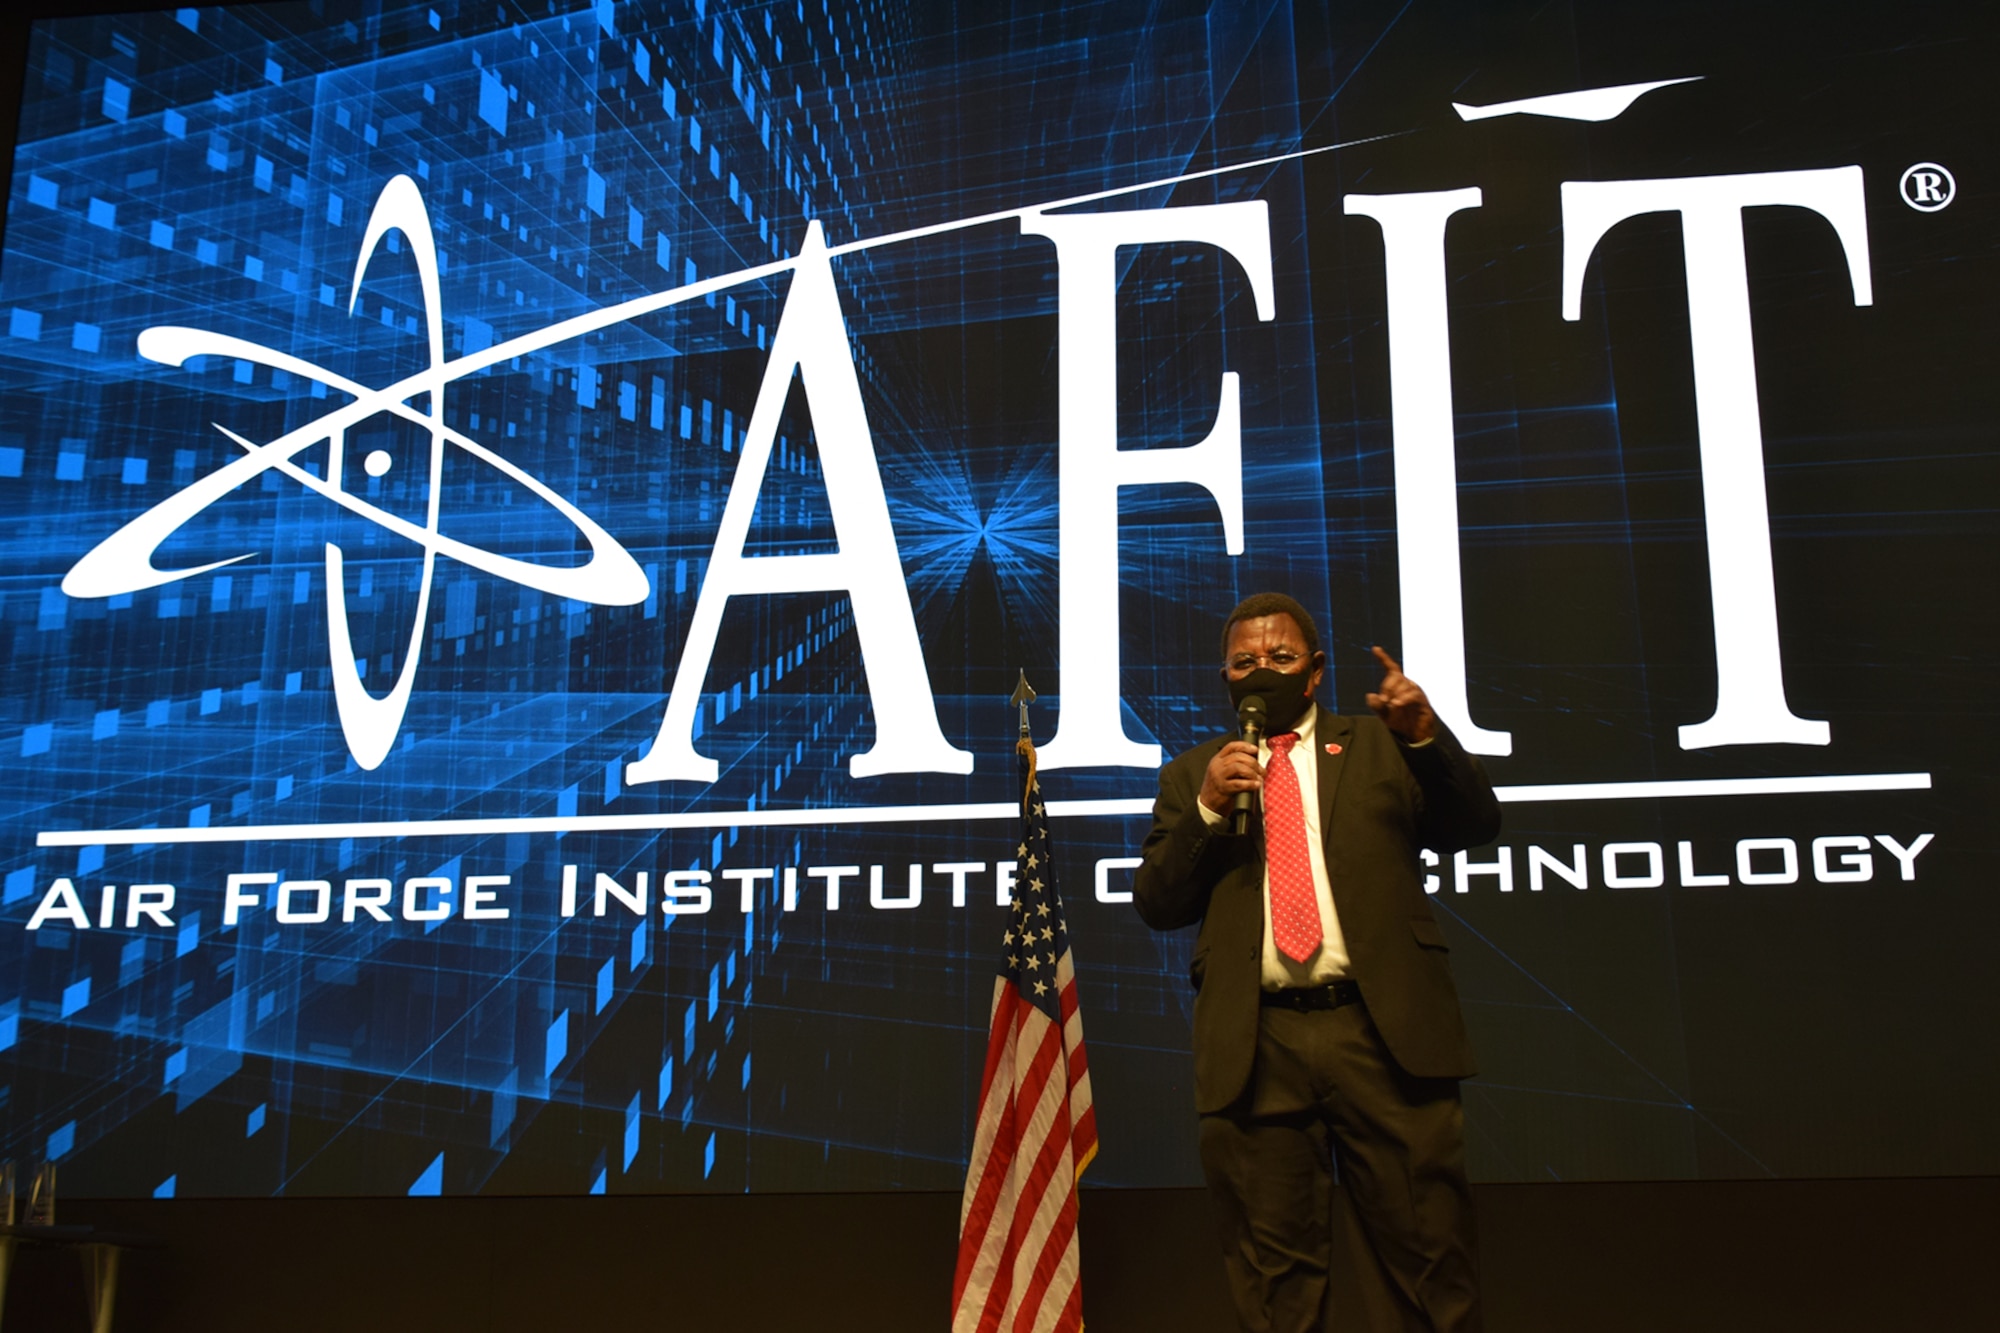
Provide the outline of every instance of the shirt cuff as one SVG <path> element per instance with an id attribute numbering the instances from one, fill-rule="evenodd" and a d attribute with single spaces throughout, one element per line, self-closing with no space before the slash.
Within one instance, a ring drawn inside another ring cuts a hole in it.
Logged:
<path id="1" fill-rule="evenodd" d="M 1229 822 L 1226 816 L 1215 812 L 1197 797 L 1196 805 L 1204 824 L 1211 829 L 1221 828 Z"/>
<path id="2" fill-rule="evenodd" d="M 1430 746 L 1436 739 L 1435 734 L 1420 741 L 1411 742 L 1398 737 L 1399 743 L 1410 749 L 1420 749 Z"/>

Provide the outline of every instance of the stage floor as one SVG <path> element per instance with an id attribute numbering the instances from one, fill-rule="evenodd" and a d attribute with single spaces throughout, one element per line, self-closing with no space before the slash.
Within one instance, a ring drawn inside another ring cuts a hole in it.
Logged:
<path id="1" fill-rule="evenodd" d="M 168 1248 L 127 1257 L 117 1310 L 119 1333 L 269 1333 L 589 1329 L 920 1330 L 946 1327 L 958 1198 L 940 1194 L 702 1197 L 64 1201 L 61 1220 L 159 1236 Z M 1988 1269 L 2000 1232 L 2000 1178 L 1967 1179 L 1500 1185 L 1478 1187 L 1489 1333 L 1752 1333 L 1928 1330 L 1985 1326 L 1991 1318 Z M 1093 1333 L 1212 1333 L 1233 1328 L 1201 1192 L 1086 1190 L 1082 1223 L 1086 1323 Z M 82 1274 L 69 1254 L 23 1252 L 5 1313 L 8 1333 L 86 1328 Z"/>

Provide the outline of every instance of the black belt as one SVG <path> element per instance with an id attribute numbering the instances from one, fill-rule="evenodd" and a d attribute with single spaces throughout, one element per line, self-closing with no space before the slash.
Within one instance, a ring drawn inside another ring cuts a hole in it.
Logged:
<path id="1" fill-rule="evenodd" d="M 1334 1009 L 1362 1001 L 1361 991 L 1357 983 L 1346 978 L 1320 986 L 1261 991 L 1261 1003 L 1266 1006 L 1277 1006 L 1301 1011 Z"/>

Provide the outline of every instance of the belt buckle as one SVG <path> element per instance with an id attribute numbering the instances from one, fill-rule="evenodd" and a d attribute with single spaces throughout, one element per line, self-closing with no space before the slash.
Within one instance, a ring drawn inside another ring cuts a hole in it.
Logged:
<path id="1" fill-rule="evenodd" d="M 1307 1012 L 1336 1009 L 1360 1002 L 1362 997 L 1357 983 L 1350 978 L 1338 978 L 1332 981 L 1311 986 L 1280 988 L 1263 992 L 1260 1002 L 1265 1005 L 1288 1008 L 1298 1012 Z"/>

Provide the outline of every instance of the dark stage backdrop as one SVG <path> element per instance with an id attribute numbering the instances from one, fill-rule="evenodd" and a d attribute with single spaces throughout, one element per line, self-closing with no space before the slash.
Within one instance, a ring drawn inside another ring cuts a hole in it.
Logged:
<path id="1" fill-rule="evenodd" d="M 1012 682 L 1026 669 L 1060 852 L 1104 1141 L 1098 1183 L 1193 1184 L 1186 934 L 1151 935 L 1124 903 L 1160 760 L 1227 725 L 1215 630 L 1239 594 L 1279 586 L 1322 615 L 1338 703 L 1359 711 L 1376 642 L 1399 654 L 1502 788 L 1502 839 L 1431 871 L 1485 1074 L 1466 1089 L 1474 1172 L 1486 1181 L 1994 1173 L 1995 997 L 1996 377 L 1991 6 L 1399 3 L 320 3 L 37 20 L 29 29 L 0 273 L 0 806 L 0 1152 L 60 1160 L 65 1194 L 198 1195 L 954 1189 L 961 1180 L 1013 850 Z"/>

